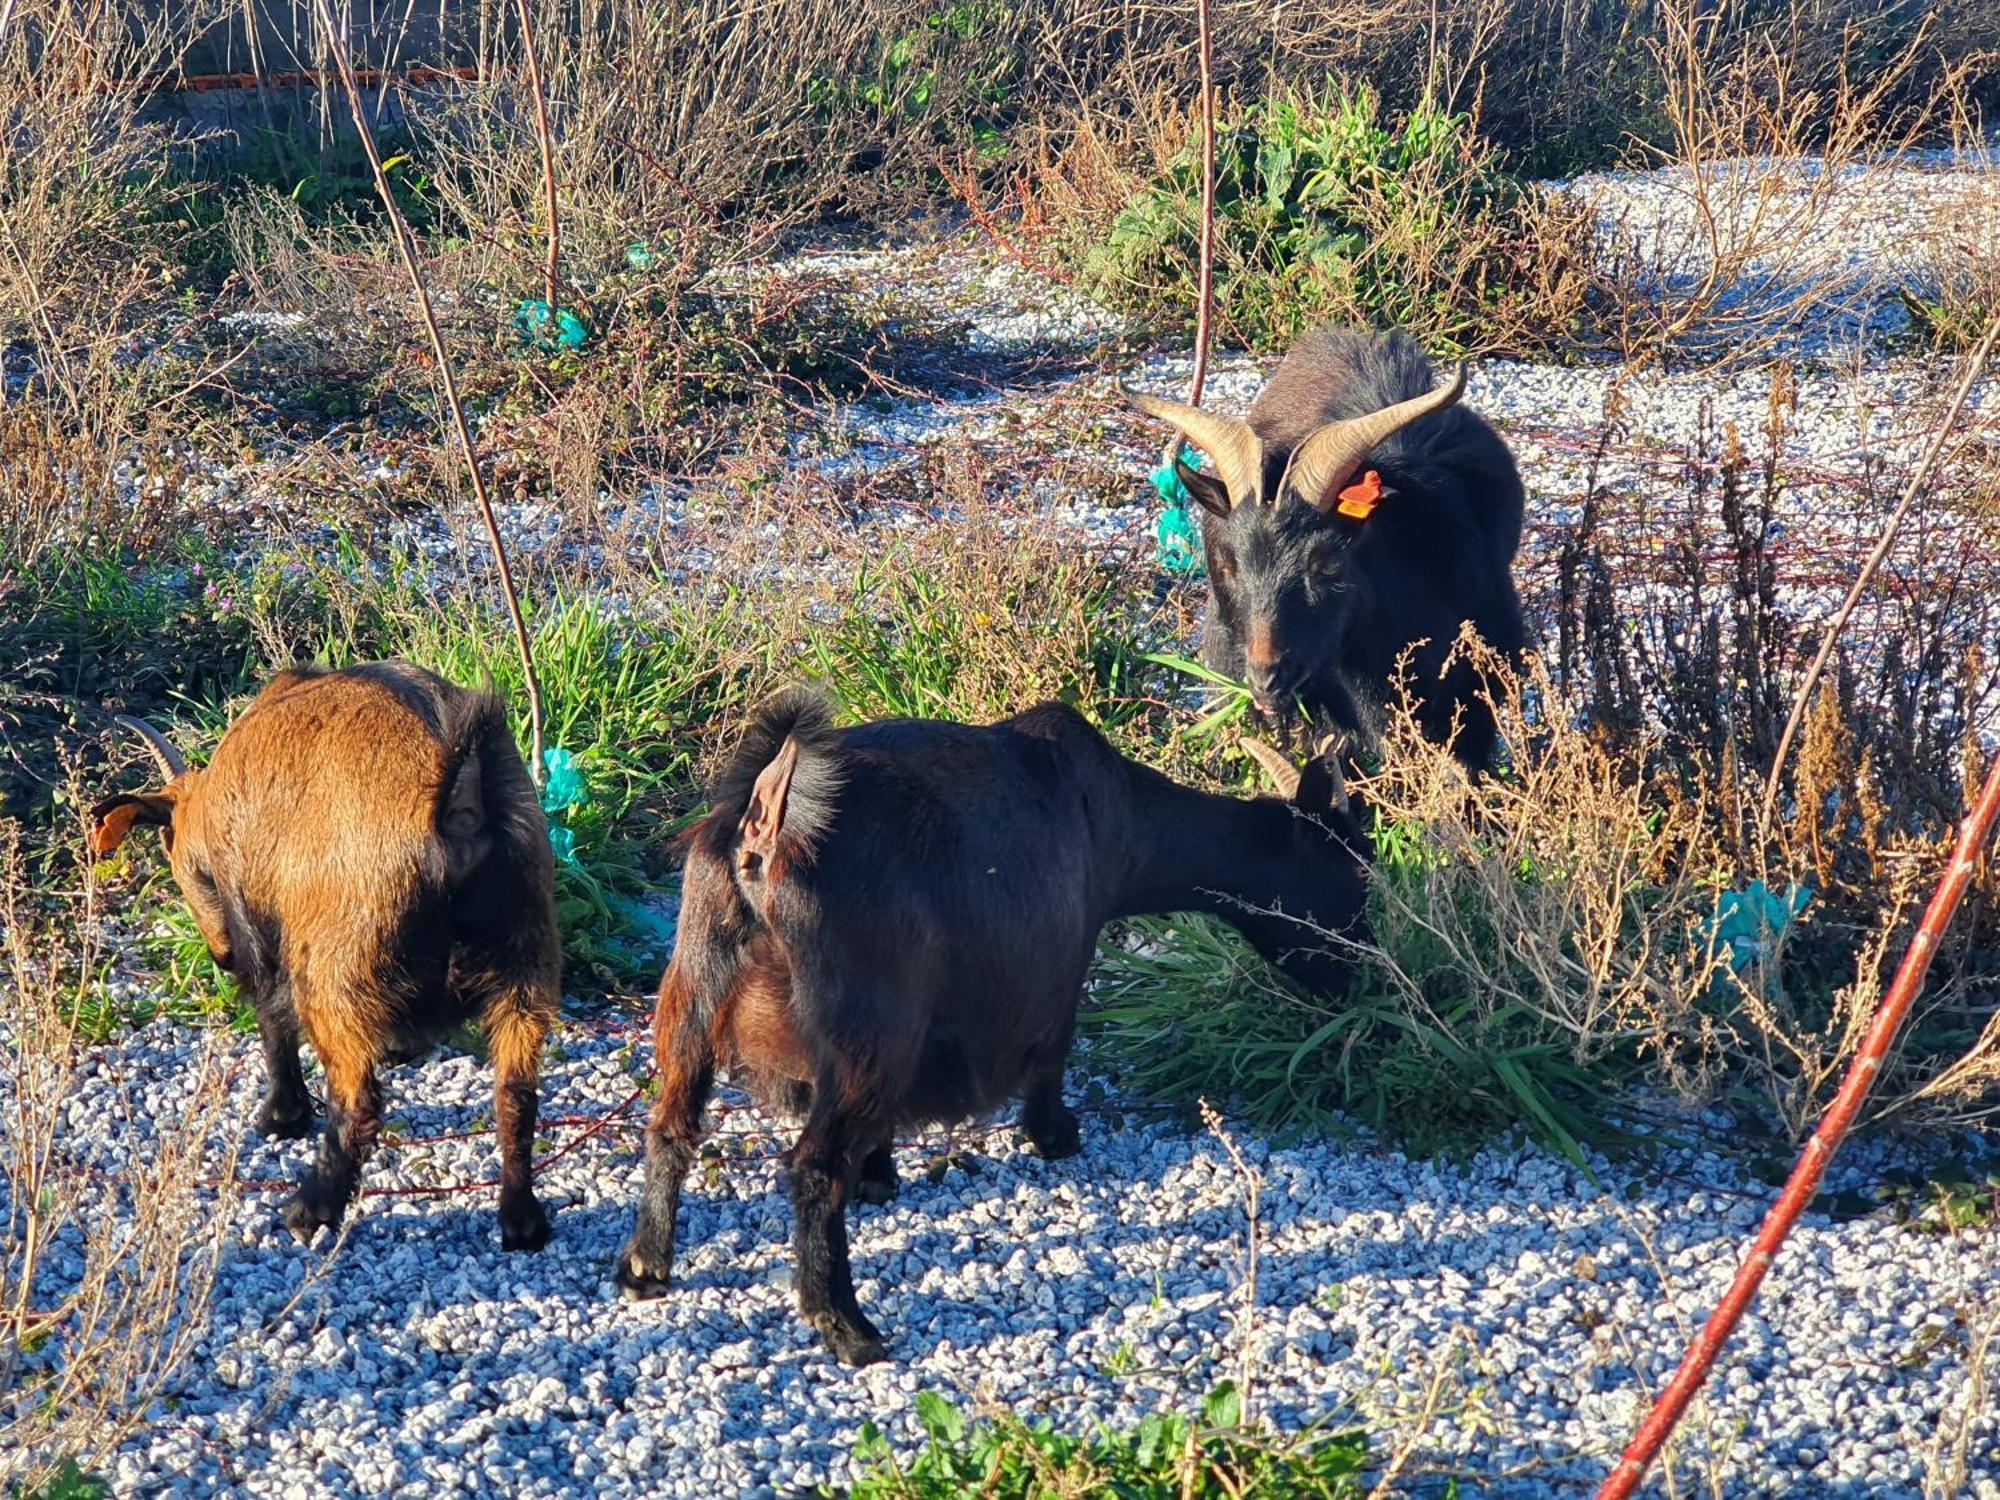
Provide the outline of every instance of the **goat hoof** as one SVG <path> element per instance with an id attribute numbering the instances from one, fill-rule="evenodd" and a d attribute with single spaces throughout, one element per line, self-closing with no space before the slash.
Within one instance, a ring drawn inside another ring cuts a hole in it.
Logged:
<path id="1" fill-rule="evenodd" d="M 522 1199 L 502 1205 L 499 1212 L 502 1250 L 535 1252 L 543 1249 L 551 1235 L 551 1224 L 545 1209 L 533 1195 L 529 1194 Z"/>
<path id="2" fill-rule="evenodd" d="M 832 1312 L 814 1316 L 811 1321 L 828 1349 L 838 1361 L 851 1367 L 862 1367 L 885 1360 L 888 1356 L 886 1346 L 879 1333 L 863 1318 L 848 1318 Z"/>
<path id="3" fill-rule="evenodd" d="M 293 1110 L 283 1108 L 268 1100 L 260 1109 L 253 1123 L 258 1134 L 271 1139 L 299 1139 L 309 1134 L 312 1126 L 312 1115 L 309 1108 Z"/>
<path id="4" fill-rule="evenodd" d="M 852 1197 L 859 1203 L 874 1206 L 883 1206 L 894 1200 L 899 1194 L 899 1182 L 892 1180 L 885 1181 L 878 1179 L 865 1178 L 857 1181 Z"/>
<path id="5" fill-rule="evenodd" d="M 629 1249 L 621 1253 L 615 1266 L 613 1279 L 623 1297 L 629 1301 L 653 1300 L 665 1294 L 670 1287 L 671 1277 L 670 1265 L 663 1260 L 655 1262 L 642 1253 Z"/>
<path id="6" fill-rule="evenodd" d="M 860 1203 L 876 1206 L 886 1205 L 899 1195 L 900 1184 L 893 1165 L 884 1153 L 880 1162 L 873 1157 L 864 1163 L 853 1190 L 853 1198 Z"/>
<path id="7" fill-rule="evenodd" d="M 337 1226 L 342 1216 L 341 1209 L 316 1202 L 307 1188 L 302 1187 L 286 1201 L 281 1211 L 284 1222 L 301 1244 L 309 1246 L 321 1228 Z"/>
<path id="8" fill-rule="evenodd" d="M 1064 1107 L 1059 1114 L 1046 1121 L 1039 1121 L 1025 1127 L 1031 1143 L 1039 1154 L 1050 1161 L 1076 1155 L 1081 1149 L 1080 1127 L 1074 1114 Z"/>

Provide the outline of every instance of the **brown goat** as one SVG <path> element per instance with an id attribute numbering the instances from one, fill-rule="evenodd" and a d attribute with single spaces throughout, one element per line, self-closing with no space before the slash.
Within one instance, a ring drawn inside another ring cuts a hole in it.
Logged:
<path id="1" fill-rule="evenodd" d="M 497 696 L 463 689 L 406 662 L 379 662 L 336 671 L 300 667 L 280 674 L 226 733 L 205 769 L 190 769 L 162 735 L 135 720 L 120 719 L 148 741 L 169 779 L 159 791 L 109 796 L 92 810 L 94 851 L 111 853 L 138 824 L 160 826 L 174 876 L 217 963 L 234 974 L 256 1007 L 269 1073 L 269 1093 L 255 1124 L 264 1135 L 303 1137 L 312 1124 L 298 1050 L 302 1025 L 326 1072 L 329 1121 L 315 1164 L 283 1212 L 302 1240 L 341 1219 L 378 1132 L 381 1102 L 376 1066 L 412 1044 L 475 1016 L 483 1021 L 493 1062 L 502 1167 L 498 1216 L 506 1249 L 540 1249 L 550 1224 L 531 1187 L 540 1049 L 559 1005 L 560 951 L 553 906 L 553 863 L 543 815 Z"/>

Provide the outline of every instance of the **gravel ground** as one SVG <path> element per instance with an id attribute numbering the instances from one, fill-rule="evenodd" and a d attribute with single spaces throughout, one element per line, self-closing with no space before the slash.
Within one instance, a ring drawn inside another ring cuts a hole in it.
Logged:
<path id="1" fill-rule="evenodd" d="M 391 1072 L 388 1117 L 403 1143 L 378 1154 L 341 1253 L 297 1246 L 276 1218 L 280 1187 L 306 1166 L 308 1146 L 248 1139 L 240 1170 L 259 1187 L 237 1205 L 206 1335 L 170 1402 L 110 1466 L 118 1495 L 646 1494 L 763 1495 L 842 1479 L 861 1422 L 914 1442 L 913 1395 L 926 1388 L 1083 1424 L 1184 1405 L 1237 1368 L 1246 1216 L 1241 1185 L 1216 1140 L 1123 1113 L 1115 1091 L 1074 1079 L 1072 1096 L 1093 1099 L 1081 1157 L 1045 1164 L 1004 1129 L 961 1135 L 968 1162 L 932 1182 L 924 1169 L 946 1142 L 903 1143 L 901 1199 L 855 1216 L 853 1246 L 860 1298 L 891 1338 L 893 1361 L 856 1373 L 834 1366 L 793 1313 L 789 1290 L 789 1218 L 764 1117 L 724 1101 L 717 1178 L 688 1188 L 677 1289 L 655 1304 L 615 1298 L 606 1271 L 630 1224 L 640 1169 L 636 1129 L 623 1118 L 553 1162 L 539 1179 L 557 1234 L 538 1259 L 500 1252 L 488 1192 L 396 1197 L 393 1190 L 482 1182 L 495 1172 L 486 1068 L 468 1056 L 436 1054 Z M 1494 1147 L 1460 1167 L 1410 1159 L 1360 1133 L 1284 1150 L 1244 1141 L 1263 1178 L 1255 1349 L 1257 1402 L 1282 1423 L 1409 1412 L 1434 1372 L 1448 1369 L 1447 1402 L 1420 1452 L 1472 1472 L 1467 1494 L 1568 1495 L 1596 1478 L 1633 1421 L 1635 1393 L 1656 1383 L 1726 1281 L 1770 1191 L 1747 1174 L 1740 1149 L 1665 1148 L 1638 1162 L 1594 1162 L 1598 1183 L 1539 1149 Z M 1841 1223 L 1810 1217 L 1789 1245 L 1718 1378 L 1714 1429 L 1735 1431 L 1723 1492 L 1919 1495 L 1928 1444 L 1966 1409 L 1968 1327 L 2000 1311 L 2000 1236 L 1991 1228 L 1945 1236 L 1892 1227 L 1882 1213 Z M 75 1117 L 95 1122 L 72 1143 L 91 1166 L 114 1176 L 184 1109 L 202 1040 L 162 1022 L 97 1053 Z M 547 1154 L 628 1098 L 648 1052 L 623 1027 L 572 1019 L 544 1081 Z M 220 1038 L 241 1129 L 255 1107 L 262 1067 L 250 1038 Z M 2000 1496 L 2000 1419 L 1989 1404 L 1971 1427 L 1977 1496 Z M 1886 1148 L 1870 1145 L 1842 1164 L 1846 1181 L 1874 1180 Z M 73 1246 L 61 1246 L 56 1276 L 73 1275 Z"/>

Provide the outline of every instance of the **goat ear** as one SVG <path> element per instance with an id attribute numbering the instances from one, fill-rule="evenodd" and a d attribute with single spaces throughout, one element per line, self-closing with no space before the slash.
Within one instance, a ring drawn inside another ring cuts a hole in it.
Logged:
<path id="1" fill-rule="evenodd" d="M 1225 517 L 1230 513 L 1231 503 L 1227 486 L 1215 475 L 1191 468 L 1181 457 L 1175 460 L 1176 471 L 1185 488 L 1205 510 L 1219 517 Z"/>
<path id="2" fill-rule="evenodd" d="M 102 800 L 92 808 L 89 841 L 92 852 L 99 856 L 109 855 L 121 845 L 134 827 L 139 825 L 171 827 L 177 797 L 172 791 L 147 794 L 118 794 Z"/>
<path id="3" fill-rule="evenodd" d="M 1311 816 L 1326 816 L 1347 811 L 1348 807 L 1343 778 L 1335 762 L 1314 757 L 1301 771 L 1298 788 L 1292 800 L 1299 810 Z"/>
<path id="4" fill-rule="evenodd" d="M 1292 799 L 1299 810 L 1315 816 L 1347 815 L 1350 810 L 1340 759 L 1344 746 L 1338 734 L 1329 734 L 1320 740 L 1312 756 L 1302 769 Z"/>
<path id="5" fill-rule="evenodd" d="M 799 747 L 796 738 L 788 737 L 777 754 L 759 774 L 753 786 L 748 804 L 740 820 L 737 858 L 739 868 L 747 874 L 770 862 L 782 829 L 789 788 L 798 763 Z"/>

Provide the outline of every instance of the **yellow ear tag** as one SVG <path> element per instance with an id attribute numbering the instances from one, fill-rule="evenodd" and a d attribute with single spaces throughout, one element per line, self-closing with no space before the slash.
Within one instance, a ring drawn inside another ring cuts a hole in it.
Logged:
<path id="1" fill-rule="evenodd" d="M 1366 520 L 1381 501 L 1383 490 L 1381 478 L 1377 471 L 1369 469 L 1357 482 L 1339 491 L 1338 513 L 1358 521 Z"/>

